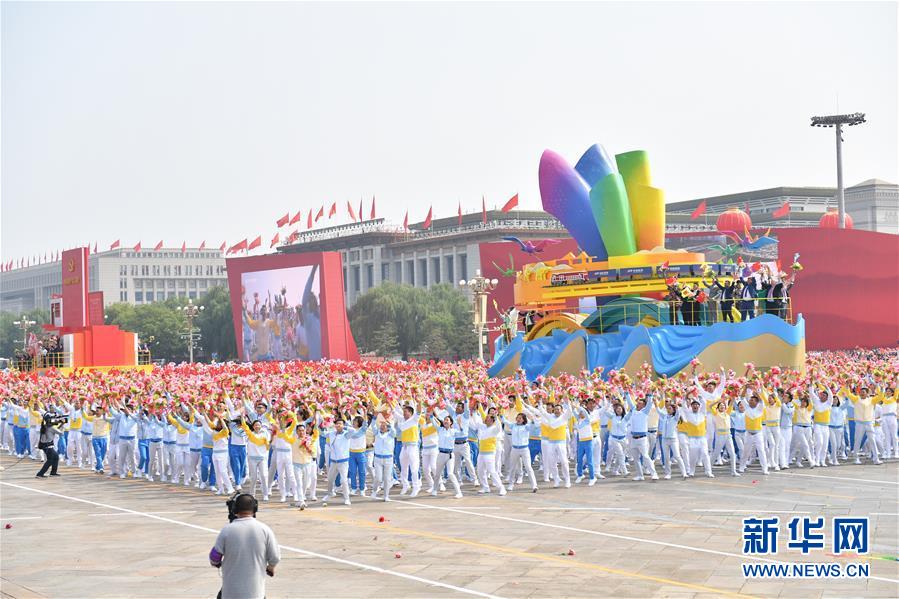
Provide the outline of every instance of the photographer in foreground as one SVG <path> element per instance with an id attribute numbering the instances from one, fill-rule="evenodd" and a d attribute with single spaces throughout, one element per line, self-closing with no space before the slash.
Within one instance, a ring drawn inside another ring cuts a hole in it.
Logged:
<path id="1" fill-rule="evenodd" d="M 50 469 L 50 476 L 59 476 L 57 471 L 59 462 L 59 455 L 56 449 L 57 442 L 57 438 L 64 434 L 57 426 L 58 423 L 55 416 L 49 412 L 44 414 L 40 428 L 39 435 L 38 449 L 43 450 L 45 454 L 46 459 L 42 467 L 36 475 L 39 478 L 45 478 L 47 470 Z"/>
<path id="2" fill-rule="evenodd" d="M 221 530 L 209 555 L 211 565 L 222 570 L 222 588 L 218 595 L 219 599 L 262 599 L 265 595 L 265 575 L 274 576 L 275 567 L 280 560 L 280 550 L 273 532 L 268 526 L 255 519 L 258 504 L 253 495 L 239 494 L 228 502 L 231 522 Z"/>

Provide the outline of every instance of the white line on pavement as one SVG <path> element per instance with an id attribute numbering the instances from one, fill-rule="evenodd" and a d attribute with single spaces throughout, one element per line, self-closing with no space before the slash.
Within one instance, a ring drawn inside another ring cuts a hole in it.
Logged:
<path id="1" fill-rule="evenodd" d="M 899 513 L 872 513 L 869 515 L 882 516 L 899 516 Z"/>
<path id="2" fill-rule="evenodd" d="M 280 544 L 280 549 L 346 565 L 377 573 L 389 575 L 466 594 L 493 599 L 499 599 L 497 596 L 468 589 L 437 581 L 357 562 Z M 198 525 L 112 505 L 92 501 L 28 487 L 0 480 L 1 485 L 54 497 L 134 514 L 161 521 L 211 533 L 218 534 L 216 530 Z"/>
<path id="3" fill-rule="evenodd" d="M 144 512 L 140 513 L 120 512 L 105 513 L 87 514 L 91 517 L 110 516 L 132 516 L 157 515 L 166 514 L 164 515 L 181 514 L 190 514 L 197 513 L 194 511 L 161 511 L 157 512 Z"/>
<path id="4" fill-rule="evenodd" d="M 27 520 L 41 519 L 44 517 L 42 516 L 32 516 L 30 517 L 14 517 L 10 518 L 6 517 L 0 517 L 0 520 L 6 521 Z"/>
<path id="5" fill-rule="evenodd" d="M 830 476 L 798 473 L 794 472 L 787 472 L 781 471 L 780 475 L 807 477 L 818 478 L 823 479 L 842 480 L 856 482 L 861 482 L 878 484 L 899 486 L 899 482 L 886 481 L 882 480 L 866 479 L 856 478 L 850 477 Z"/>
<path id="6" fill-rule="evenodd" d="M 692 512 L 711 513 L 745 513 L 750 514 L 759 513 L 782 514 L 809 514 L 812 512 L 804 511 L 781 511 L 761 509 L 755 510 L 718 509 L 693 509 Z"/>
<path id="7" fill-rule="evenodd" d="M 438 510 L 524 524 L 588 534 L 603 537 L 692 551 L 746 560 L 752 560 L 773 563 L 794 563 L 754 556 L 715 550 L 637 537 L 615 534 L 545 522 L 522 519 L 505 516 L 467 511 L 462 509 L 428 505 L 412 502 L 407 502 L 412 505 L 419 505 Z M 877 580 L 899 584 L 899 579 L 893 579 L 881 577 L 869 576 L 868 580 Z"/>
<path id="8" fill-rule="evenodd" d="M 528 510 L 553 511 L 630 511 L 630 508 L 622 507 L 529 507 Z"/>

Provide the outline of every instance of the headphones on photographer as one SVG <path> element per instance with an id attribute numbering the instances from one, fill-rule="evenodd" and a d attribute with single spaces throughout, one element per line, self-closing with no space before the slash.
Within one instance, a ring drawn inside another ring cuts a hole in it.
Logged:
<path id="1" fill-rule="evenodd" d="M 234 494 L 231 498 L 226 501 L 229 513 L 229 522 L 236 518 L 236 514 L 235 510 L 238 498 L 245 496 L 250 497 L 251 501 L 253 517 L 255 518 L 259 507 L 258 501 L 252 494 L 239 492 Z"/>

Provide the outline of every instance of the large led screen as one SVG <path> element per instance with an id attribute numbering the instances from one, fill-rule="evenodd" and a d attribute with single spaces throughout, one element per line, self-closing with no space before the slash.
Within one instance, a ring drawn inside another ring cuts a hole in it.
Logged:
<path id="1" fill-rule="evenodd" d="M 292 360 L 318 360 L 322 358 L 322 326 L 320 294 L 320 279 L 318 265 L 311 265 L 241 273 L 241 314 L 243 353 L 244 359 L 251 361 Z"/>

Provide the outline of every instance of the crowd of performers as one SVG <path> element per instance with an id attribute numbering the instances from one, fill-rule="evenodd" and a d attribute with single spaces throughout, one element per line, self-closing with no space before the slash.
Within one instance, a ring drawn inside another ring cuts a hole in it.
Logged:
<path id="1" fill-rule="evenodd" d="M 896 411 L 898 363 L 896 349 L 865 353 L 849 352 L 810 354 L 804 372 L 746 367 L 745 372 L 706 372 L 697 361 L 673 378 L 655 378 L 646 364 L 637 374 L 589 372 L 536 380 L 487 378 L 483 365 L 476 362 L 439 363 L 423 362 L 399 363 L 296 362 L 204 365 L 170 365 L 147 372 L 138 370 L 80 373 L 69 377 L 9 372 L 0 375 L 2 398 L 2 446 L 15 456 L 41 459 L 37 441 L 48 413 L 57 420 L 67 416 L 57 447 L 66 464 L 113 478 L 142 478 L 227 493 L 237 489 L 269 499 L 274 493 L 302 508 L 340 493 L 348 506 L 353 495 L 388 501 L 395 486 L 401 495 L 486 493 L 537 492 L 542 482 L 557 487 L 627 476 L 637 480 L 714 475 L 714 467 L 737 477 L 750 466 L 763 474 L 787 468 L 826 467 L 899 458 Z"/>

